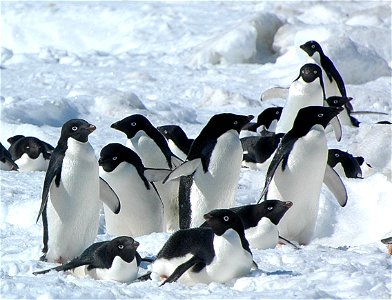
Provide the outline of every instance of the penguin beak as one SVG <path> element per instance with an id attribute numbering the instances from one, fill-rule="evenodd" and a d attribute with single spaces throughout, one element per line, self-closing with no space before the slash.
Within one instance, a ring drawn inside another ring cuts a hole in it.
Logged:
<path id="1" fill-rule="evenodd" d="M 286 201 L 284 204 L 284 205 L 287 209 L 291 207 L 292 207 L 293 203 L 290 201 Z"/>
<path id="2" fill-rule="evenodd" d="M 139 248 L 137 247 L 141 244 L 140 243 L 134 240 L 133 244 L 132 244 L 134 249 Z"/>
<path id="3" fill-rule="evenodd" d="M 91 133 L 96 130 L 96 126 L 95 126 L 91 124 L 89 124 L 89 127 L 88 125 L 87 130 Z"/>
<path id="4" fill-rule="evenodd" d="M 209 220 L 213 218 L 213 216 L 209 213 L 205 214 L 203 215 L 205 216 L 203 216 L 205 220 L 209 221 Z"/>
<path id="5" fill-rule="evenodd" d="M 111 125 L 110 127 L 114 129 L 117 129 L 118 127 L 118 123 L 116 122 L 112 124 Z"/>

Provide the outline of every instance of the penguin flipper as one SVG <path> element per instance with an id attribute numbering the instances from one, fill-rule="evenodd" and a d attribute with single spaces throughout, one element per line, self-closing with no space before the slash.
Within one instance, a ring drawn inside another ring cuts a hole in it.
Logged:
<path id="1" fill-rule="evenodd" d="M 179 166 L 183 163 L 185 162 L 180 158 L 174 155 L 172 155 L 171 160 L 171 161 L 173 168 L 175 168 Z"/>
<path id="2" fill-rule="evenodd" d="M 346 188 L 345 188 L 344 184 L 341 179 L 337 172 L 331 167 L 327 164 L 326 163 L 326 167 L 323 181 L 324 183 L 333 194 L 337 200 L 340 205 L 340 206 L 344 207 L 346 205 L 348 197 Z"/>
<path id="3" fill-rule="evenodd" d="M 173 170 L 164 180 L 163 183 L 176 179 L 182 176 L 192 175 L 195 171 L 201 164 L 202 163 L 201 158 L 197 158 L 192 160 L 185 162 L 178 167 Z"/>
<path id="4" fill-rule="evenodd" d="M 145 168 L 144 173 L 144 175 L 149 182 L 159 182 L 164 180 L 170 174 L 171 170 L 169 169 L 161 169 L 149 168 Z"/>
<path id="5" fill-rule="evenodd" d="M 266 90 L 261 94 L 260 99 L 261 101 L 265 101 L 278 98 L 285 99 L 288 97 L 288 93 L 289 89 L 288 87 L 281 87 L 277 86 L 279 87 L 273 87 Z"/>
<path id="6" fill-rule="evenodd" d="M 164 284 L 174 282 L 178 280 L 186 271 L 192 267 L 197 264 L 203 264 L 203 262 L 200 258 L 196 256 L 192 256 L 189 260 L 178 266 L 174 271 L 160 286 L 163 286 Z"/>
<path id="7" fill-rule="evenodd" d="M 114 191 L 110 186 L 103 178 L 99 177 L 100 197 L 101 201 L 105 203 L 115 214 L 118 214 L 120 210 L 121 205 L 119 199 L 117 195 Z"/>
<path id="8" fill-rule="evenodd" d="M 339 142 L 341 141 L 342 135 L 342 127 L 340 122 L 337 116 L 330 121 L 330 123 L 333 128 L 336 140 Z"/>

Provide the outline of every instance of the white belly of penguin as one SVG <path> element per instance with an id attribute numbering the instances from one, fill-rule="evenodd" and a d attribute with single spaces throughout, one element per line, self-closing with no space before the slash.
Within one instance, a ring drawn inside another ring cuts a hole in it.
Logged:
<path id="1" fill-rule="evenodd" d="M 293 201 L 293 206 L 285 214 L 278 224 L 278 229 L 281 236 L 287 239 L 297 241 L 302 244 L 308 244 L 312 237 L 315 225 L 319 207 L 319 199 L 327 161 L 328 151 L 324 129 L 319 125 L 312 127 L 317 129 L 309 132 L 301 141 L 297 141 L 294 146 L 289 157 L 287 166 L 284 172 L 281 171 L 281 164 L 278 168 L 270 185 L 268 196 L 269 199 L 279 199 L 283 201 Z"/>
<path id="2" fill-rule="evenodd" d="M 149 234 L 153 232 L 161 232 L 163 229 L 163 205 L 155 189 L 151 185 L 149 191 L 146 187 L 144 183 L 141 179 L 135 167 L 129 163 L 123 162 L 116 167 L 112 172 L 105 172 L 100 166 L 100 175 L 112 188 L 120 199 L 121 207 L 119 214 L 114 214 L 104 203 L 104 209 L 107 232 L 112 235 L 117 236 L 125 235 L 134 237 Z"/>
<path id="3" fill-rule="evenodd" d="M 234 130 L 230 130 L 218 138 L 217 142 L 213 151 L 211 157 L 207 173 L 205 174 L 201 164 L 197 169 L 194 175 L 191 190 L 190 199 L 192 211 L 192 218 L 191 227 L 198 227 L 204 222 L 203 215 L 216 208 L 228 208 L 234 206 L 235 194 L 238 184 L 242 160 L 242 148 L 238 133 Z"/>
<path id="4" fill-rule="evenodd" d="M 249 243 L 251 248 L 260 249 L 270 249 L 275 248 L 278 242 L 278 238 L 279 234 L 278 231 L 277 226 L 270 221 L 270 219 L 263 217 L 259 222 L 257 226 L 249 228 L 245 230 L 245 235 Z"/>
<path id="5" fill-rule="evenodd" d="M 323 106 L 323 95 L 321 86 L 318 79 L 310 83 L 305 83 L 301 78 L 290 86 L 288 98 L 282 111 L 280 119 L 277 123 L 275 133 L 287 133 L 292 127 L 295 119 L 299 110 L 304 107 L 311 106 Z"/>
<path id="6" fill-rule="evenodd" d="M 27 153 L 24 153 L 20 158 L 15 161 L 19 168 L 18 170 L 21 172 L 40 171 L 46 171 L 49 163 L 49 160 L 45 160 L 42 153 L 35 159 L 30 158 Z"/>
<path id="7" fill-rule="evenodd" d="M 89 246 L 93 243 L 98 231 L 99 217 L 99 212 L 101 205 L 99 197 L 98 164 L 94 151 L 89 143 L 82 143 L 70 138 L 68 141 L 68 147 L 63 161 L 60 186 L 56 187 L 53 181 L 50 191 L 50 200 L 48 203 L 49 250 L 47 256 L 49 261 L 57 260 L 61 257 L 64 262 L 79 255 Z"/>

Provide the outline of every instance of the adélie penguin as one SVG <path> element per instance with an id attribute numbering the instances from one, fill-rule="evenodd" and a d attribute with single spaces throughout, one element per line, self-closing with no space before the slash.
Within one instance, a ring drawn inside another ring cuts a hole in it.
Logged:
<path id="1" fill-rule="evenodd" d="M 339 107 L 310 106 L 300 109 L 291 130 L 284 136 L 274 156 L 268 169 L 264 187 L 262 191 L 260 199 L 269 197 L 270 198 L 293 202 L 292 208 L 283 216 L 278 225 L 278 229 L 281 236 L 291 241 L 296 241 L 301 244 L 308 244 L 312 238 L 318 213 L 320 192 L 323 180 L 333 192 L 341 206 L 345 206 L 347 199 L 347 194 L 344 186 L 336 172 L 327 165 L 328 151 L 325 129 L 331 119 L 338 115 L 343 109 Z"/>
<path id="2" fill-rule="evenodd" d="M 136 249 L 139 245 L 139 243 L 129 236 L 119 236 L 110 241 L 96 242 L 83 251 L 81 255 L 73 259 L 68 263 L 52 268 L 40 271 L 34 272 L 34 275 L 44 274 L 53 271 L 66 271 L 71 270 L 76 275 L 80 277 L 88 275 L 97 280 L 112 280 L 124 283 L 128 283 L 134 281 L 137 277 L 141 258 Z"/>
<path id="3" fill-rule="evenodd" d="M 112 124 L 111 127 L 126 134 L 127 138 L 126 146 L 133 150 L 138 154 L 146 168 L 172 169 L 181 164 L 183 161 L 172 153 L 165 138 L 151 123 L 145 116 L 138 114 L 134 114 Z M 164 185 L 160 182 L 156 182 L 155 185 L 164 204 L 164 209 L 165 227 L 167 231 L 171 232 L 179 229 L 178 218 L 178 197 L 179 181 L 174 181 Z"/>
<path id="4" fill-rule="evenodd" d="M 0 143 L 0 170 L 10 171 L 13 170 L 18 170 L 18 166 L 14 161 L 9 151 L 4 147 L 2 143 Z"/>
<path id="5" fill-rule="evenodd" d="M 240 218 L 233 211 L 226 209 L 218 209 L 205 214 L 204 218 L 210 227 L 204 227 L 185 229 L 180 230 L 171 235 L 171 236 L 159 252 L 156 259 L 152 265 L 152 271 L 151 278 L 154 280 L 164 280 L 162 284 L 178 281 L 190 285 L 198 283 L 205 283 L 216 282 L 223 283 L 235 278 L 249 274 L 253 265 L 253 259 L 249 244 L 245 237 L 244 228 Z"/>
<path id="6" fill-rule="evenodd" d="M 164 135 L 168 142 L 168 146 L 175 155 L 184 160 L 185 160 L 189 152 L 192 143 L 193 143 L 194 139 L 189 139 L 184 131 L 180 126 L 176 125 L 163 125 L 156 128 Z"/>
<path id="7" fill-rule="evenodd" d="M 37 220 L 42 216 L 43 226 L 43 259 L 52 262 L 64 263 L 76 257 L 94 241 L 98 231 L 99 221 L 99 212 L 103 201 L 117 214 L 120 209 L 120 203 L 117 196 L 106 182 L 99 177 L 98 161 L 95 155 L 94 150 L 88 140 L 88 136 L 95 130 L 95 126 L 82 119 L 73 119 L 66 122 L 62 127 L 59 141 L 52 154 L 44 182 L 41 205 Z"/>
<path id="8" fill-rule="evenodd" d="M 203 222 L 203 215 L 212 209 L 221 208 L 228 208 L 234 206 L 234 200 L 239 178 L 243 154 L 239 133 L 243 126 L 252 120 L 253 116 L 240 115 L 229 113 L 224 113 L 213 115 L 196 138 L 192 145 L 186 161 L 181 165 L 171 172 L 164 182 L 185 176 L 181 179 L 179 197 L 180 214 L 180 228 L 199 227 Z"/>
<path id="9" fill-rule="evenodd" d="M 328 149 L 328 165 L 334 168 L 339 164 L 340 164 L 346 177 L 349 178 L 362 178 L 362 171 L 361 166 L 359 162 L 363 161 L 363 157 L 355 157 L 351 154 L 347 152 L 337 149 Z M 342 173 L 341 171 L 337 173 Z"/>
<path id="10" fill-rule="evenodd" d="M 99 164 L 100 166 L 99 173 L 102 178 L 106 180 L 119 197 L 121 205 L 121 209 L 119 213 L 115 214 L 104 204 L 105 221 L 107 233 L 116 236 L 122 235 L 137 236 L 145 235 L 154 232 L 160 232 L 164 231 L 163 203 L 152 181 L 163 180 L 168 174 L 169 170 L 148 169 L 144 167 L 140 158 L 134 151 L 123 145 L 118 143 L 112 143 L 105 146 L 100 153 Z"/>

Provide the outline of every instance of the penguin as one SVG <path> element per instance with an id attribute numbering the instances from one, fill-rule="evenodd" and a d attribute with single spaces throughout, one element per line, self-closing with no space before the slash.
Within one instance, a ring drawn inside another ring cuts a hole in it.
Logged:
<path id="1" fill-rule="evenodd" d="M 4 147 L 2 143 L 0 143 L 0 170 L 4 170 L 9 171 L 14 170 L 18 170 L 19 167 L 18 166 L 14 161 L 9 151 Z"/>
<path id="2" fill-rule="evenodd" d="M 338 115 L 343 109 L 339 107 L 310 106 L 300 109 L 291 130 L 285 134 L 269 166 L 264 187 L 261 193 L 260 201 L 263 197 L 267 200 L 267 193 L 270 198 L 293 202 L 293 207 L 283 216 L 278 225 L 278 229 L 281 236 L 289 240 L 305 245 L 311 241 L 316 223 L 319 205 L 319 198 L 323 181 L 329 186 L 340 185 L 336 189 L 340 190 L 342 195 L 336 199 L 341 206 L 345 206 L 347 201 L 347 193 L 338 175 L 331 168 L 327 170 L 327 162 L 328 150 L 325 129 L 331 119 Z"/>
<path id="3" fill-rule="evenodd" d="M 268 200 L 269 201 L 264 201 L 258 204 L 253 204 L 231 208 L 229 209 L 233 211 L 240 217 L 244 226 L 245 236 L 249 244 L 251 249 L 270 249 L 275 248 L 279 241 L 279 233 L 277 227 L 280 220 L 292 205 L 292 201 Z M 200 227 L 207 227 L 209 223 L 205 222 Z"/>
<path id="4" fill-rule="evenodd" d="M 328 152 L 328 162 L 327 160 L 328 165 L 334 168 L 340 163 L 343 169 L 344 173 L 347 178 L 358 178 L 362 179 L 362 172 L 361 167 L 359 162 L 363 162 L 364 161 L 363 157 L 355 157 L 349 153 L 338 149 L 329 149 Z"/>
<path id="5" fill-rule="evenodd" d="M 323 72 L 323 79 L 325 87 L 325 91 L 326 97 L 334 96 L 338 96 L 347 97 L 347 94 L 343 78 L 329 57 L 325 55 L 319 43 L 313 40 L 311 40 L 299 46 L 311 59 L 311 61 L 317 64 L 322 68 Z M 346 112 L 339 115 L 339 119 L 341 120 L 343 124 L 351 124 L 356 127 L 360 126 L 359 125 L 359 121 L 357 119 L 350 115 L 353 110 L 353 108 L 350 102 L 346 102 L 344 106 Z"/>
<path id="6" fill-rule="evenodd" d="M 193 285 L 197 283 L 207 283 L 214 282 L 223 283 L 235 278 L 245 276 L 250 273 L 253 263 L 253 256 L 245 236 L 243 225 L 239 216 L 229 209 L 217 209 L 211 211 L 203 216 L 210 227 L 204 227 L 185 229 L 180 230 L 171 235 L 157 255 L 156 259 L 153 263 L 151 268 L 152 272 L 151 277 L 154 280 L 164 280 L 161 285 L 179 280 L 179 282 L 189 285 Z"/>
<path id="7" fill-rule="evenodd" d="M 142 163 L 141 159 L 135 152 L 123 145 L 118 143 L 112 143 L 105 146 L 100 152 L 99 165 L 99 174 L 113 189 L 119 197 L 121 205 L 121 211 L 116 215 L 104 204 L 104 210 L 107 233 L 116 236 L 122 235 L 137 236 L 146 235 L 155 232 L 160 232 L 164 231 L 163 203 L 152 181 L 160 180 L 161 181 L 167 176 L 170 170 L 164 170 L 146 169 Z"/>
<path id="8" fill-rule="evenodd" d="M 41 205 L 37 218 L 37 222 L 42 214 L 43 228 L 43 255 L 40 259 L 52 262 L 64 263 L 78 256 L 94 241 L 98 231 L 99 221 L 99 212 L 102 205 L 100 199 L 105 202 L 116 214 L 120 209 L 120 204 L 117 196 L 106 182 L 99 177 L 98 162 L 94 150 L 88 140 L 88 136 L 97 128 L 83 119 L 71 119 L 62 126 L 60 138 L 52 154 L 44 181 Z"/>
<path id="9" fill-rule="evenodd" d="M 283 107 L 278 106 L 276 107 L 271 107 L 267 108 L 260 113 L 257 118 L 257 122 L 250 122 L 243 127 L 240 134 L 240 138 L 249 136 L 254 135 L 246 132 L 251 132 L 255 133 L 260 132 L 266 130 L 274 132 L 275 130 L 276 124 L 277 122 L 280 118 L 283 108 Z"/>
<path id="10" fill-rule="evenodd" d="M 189 139 L 184 131 L 180 126 L 176 125 L 163 125 L 156 128 L 164 135 L 168 142 L 168 145 L 171 151 L 177 156 L 183 160 L 185 160 L 192 144 L 194 139 Z"/>
<path id="11" fill-rule="evenodd" d="M 140 157 L 144 166 L 147 168 L 168 169 L 172 169 L 181 164 L 183 161 L 172 153 L 165 138 L 151 123 L 145 116 L 138 114 L 134 114 L 112 124 L 111 128 L 124 132 L 127 136 L 126 146 L 135 151 Z M 172 232 L 179 229 L 178 202 L 179 181 L 175 181 L 164 185 L 160 182 L 156 182 L 155 185 L 164 204 L 165 231 Z"/>
<path id="12" fill-rule="evenodd" d="M 381 240 L 382 243 L 386 245 L 387 245 L 387 253 L 391 255 L 392 255 L 392 235 L 391 237 L 385 238 Z"/>
<path id="13" fill-rule="evenodd" d="M 50 144 L 46 143 L 39 139 L 31 136 L 27 137 L 21 135 L 17 135 L 8 139 L 10 143 L 9 151 L 11 154 L 14 161 L 18 164 L 20 172 L 41 171 L 46 171 L 50 160 L 51 154 L 54 148 Z"/>
<path id="14" fill-rule="evenodd" d="M 212 209 L 221 208 L 228 208 L 234 206 L 234 200 L 239 178 L 243 154 L 239 133 L 243 126 L 251 121 L 254 116 L 247 116 L 227 113 L 213 115 L 201 131 L 194 141 L 185 162 L 170 173 L 170 175 L 163 181 L 166 182 L 184 176 L 180 181 L 179 206 L 180 204 L 180 228 L 185 229 L 191 227 L 199 227 L 203 222 L 203 215 Z"/>
<path id="15" fill-rule="evenodd" d="M 67 263 L 50 269 L 34 272 L 33 275 L 38 275 L 47 273 L 51 271 L 65 271 L 72 270 L 75 275 L 82 276 L 88 275 L 97 280 L 111 280 L 123 283 L 129 283 L 135 280 L 137 277 L 140 264 L 141 258 L 136 249 L 139 245 L 139 243 L 129 236 L 120 236 L 108 241 L 96 242 L 83 251 L 81 255 L 73 259 Z"/>

